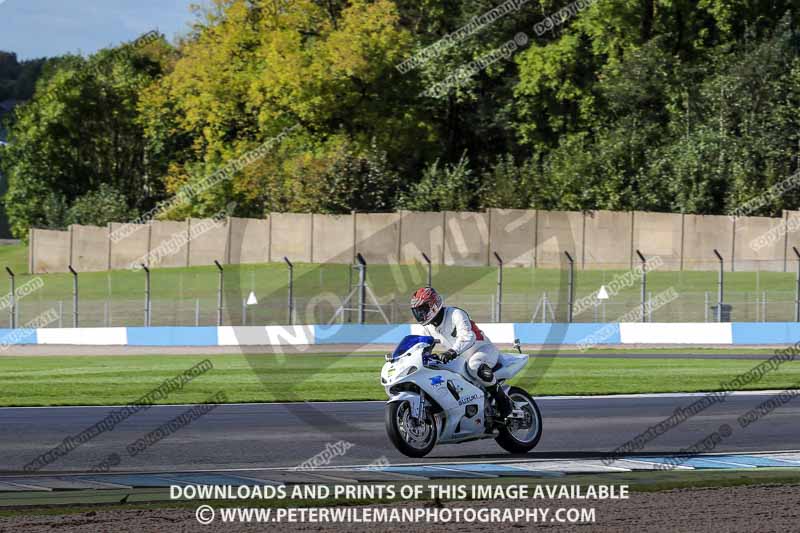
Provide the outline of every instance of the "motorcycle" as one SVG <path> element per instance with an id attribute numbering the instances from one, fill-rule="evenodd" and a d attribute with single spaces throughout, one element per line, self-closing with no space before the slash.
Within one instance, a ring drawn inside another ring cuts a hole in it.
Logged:
<path id="1" fill-rule="evenodd" d="M 504 382 L 518 374 L 527 363 L 529 356 L 521 353 L 518 339 L 513 343 L 519 354 L 501 354 L 494 370 L 496 379 L 513 403 L 512 415 L 502 420 L 492 398 L 477 381 L 472 381 L 464 368 L 465 363 L 461 357 L 444 364 L 432 351 L 437 341 L 431 336 L 408 335 L 402 340 L 391 355 L 387 353 L 381 375 L 381 382 L 389 397 L 385 407 L 385 422 L 389 438 L 400 452 L 411 457 L 424 457 L 438 444 L 458 443 L 480 439 L 494 438 L 501 447 L 512 453 L 527 453 L 538 444 L 542 433 L 541 413 L 534 399 L 522 388 L 505 386 Z"/>

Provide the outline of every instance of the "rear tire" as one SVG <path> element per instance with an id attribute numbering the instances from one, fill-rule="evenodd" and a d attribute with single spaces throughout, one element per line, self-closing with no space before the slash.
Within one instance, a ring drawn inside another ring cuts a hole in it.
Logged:
<path id="1" fill-rule="evenodd" d="M 515 404 L 526 404 L 521 406 L 522 408 L 530 418 L 531 426 L 525 436 L 515 435 L 518 431 L 525 431 L 521 429 L 514 431 L 504 426 L 499 429 L 499 434 L 495 440 L 502 448 L 511 453 L 526 453 L 536 447 L 542 435 L 542 418 L 538 407 L 533 398 L 523 389 L 516 387 L 511 387 L 508 392 L 510 398 Z"/>
<path id="2" fill-rule="evenodd" d="M 426 456 L 435 446 L 437 439 L 437 431 L 435 419 L 430 412 L 423 413 L 423 422 L 412 429 L 416 433 L 421 432 L 423 437 L 421 442 L 417 442 L 413 439 L 405 437 L 411 435 L 404 429 L 414 422 L 410 420 L 411 403 L 407 401 L 398 401 L 386 404 L 385 411 L 385 422 L 388 436 L 393 444 L 400 452 L 409 457 L 420 458 Z"/>

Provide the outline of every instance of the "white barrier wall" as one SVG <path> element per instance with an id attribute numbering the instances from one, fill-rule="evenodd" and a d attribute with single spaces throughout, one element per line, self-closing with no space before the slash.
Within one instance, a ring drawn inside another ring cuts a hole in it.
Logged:
<path id="1" fill-rule="evenodd" d="M 365 325 L 344 324 L 323 326 L 315 325 L 279 326 L 206 327 L 52 328 L 19 331 L 20 335 L 9 334 L 5 336 L 8 344 L 168 346 L 260 346 L 281 345 L 288 346 L 345 344 L 360 345 L 381 344 L 397 345 L 406 335 L 425 335 L 422 325 L 413 324 Z M 552 324 L 530 323 L 486 323 L 477 325 L 493 342 L 508 346 L 518 338 L 523 345 L 576 345 L 582 347 L 626 345 L 777 345 L 785 348 L 800 345 L 800 323 L 636 323 L 560 323 Z"/>

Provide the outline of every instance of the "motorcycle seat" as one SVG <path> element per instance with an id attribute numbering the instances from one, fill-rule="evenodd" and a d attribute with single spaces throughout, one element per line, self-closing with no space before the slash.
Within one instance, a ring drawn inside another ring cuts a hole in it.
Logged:
<path id="1" fill-rule="evenodd" d="M 521 355 L 501 353 L 498 358 L 497 364 L 493 367 L 492 371 L 495 372 L 503 367 L 508 365 L 515 360 L 529 357 L 526 355 Z"/>

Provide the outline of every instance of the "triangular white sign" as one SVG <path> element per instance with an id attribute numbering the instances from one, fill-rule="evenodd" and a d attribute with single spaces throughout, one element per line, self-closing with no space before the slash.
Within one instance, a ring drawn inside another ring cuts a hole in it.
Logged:
<path id="1" fill-rule="evenodd" d="M 599 300 L 605 300 L 609 299 L 609 295 L 604 285 L 603 284 L 597 293 L 596 298 Z"/>
<path id="2" fill-rule="evenodd" d="M 253 291 L 251 291 L 247 299 L 246 304 L 249 305 L 256 305 L 258 302 L 256 297 Z"/>

